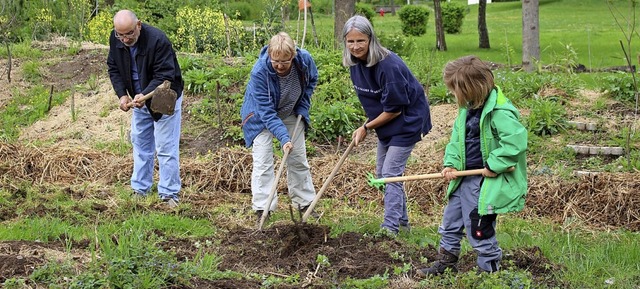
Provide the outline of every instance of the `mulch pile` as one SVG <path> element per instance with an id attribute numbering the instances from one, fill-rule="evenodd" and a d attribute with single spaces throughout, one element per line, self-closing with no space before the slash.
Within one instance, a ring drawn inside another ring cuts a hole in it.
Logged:
<path id="1" fill-rule="evenodd" d="M 526 208 L 521 214 L 533 217 L 546 217 L 564 224 L 571 223 L 585 225 L 589 228 L 605 228 L 609 229 L 624 228 L 634 231 L 640 231 L 640 172 L 627 173 L 601 173 L 596 175 L 564 179 L 550 175 L 529 176 L 529 192 Z M 39 184 L 53 183 L 63 185 L 82 184 L 87 182 L 109 184 L 128 181 L 132 167 L 131 158 L 93 150 L 88 148 L 50 147 L 39 147 L 14 144 L 0 143 L 0 174 L 5 180 L 1 183 L 8 184 L 24 181 Z M 234 149 L 221 149 L 205 157 L 181 159 L 183 185 L 194 188 L 198 191 L 237 193 L 250 193 L 251 167 L 251 155 L 248 150 Z M 358 162 L 347 158 L 322 198 L 339 198 L 354 202 L 361 200 L 381 200 L 381 192 L 367 184 L 366 173 L 374 171 L 373 164 Z M 405 186 L 409 199 L 416 202 L 425 212 L 430 212 L 434 207 L 442 205 L 447 184 L 441 179 L 407 182 Z M 339 155 L 328 155 L 310 159 L 316 189 L 321 187 L 339 159 Z M 407 175 L 439 171 L 439 163 L 419 163 L 419 168 L 409 165 Z M 286 189 L 286 178 L 281 178 L 279 186 Z"/>

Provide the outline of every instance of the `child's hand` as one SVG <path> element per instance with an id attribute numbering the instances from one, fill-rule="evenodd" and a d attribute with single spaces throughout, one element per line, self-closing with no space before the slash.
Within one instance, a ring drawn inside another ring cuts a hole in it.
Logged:
<path id="1" fill-rule="evenodd" d="M 485 177 L 496 177 L 497 175 L 497 174 L 490 170 L 485 167 L 482 172 L 482 175 Z"/>
<path id="2" fill-rule="evenodd" d="M 450 181 L 457 178 L 457 176 L 453 173 L 457 172 L 457 169 L 449 167 L 445 167 L 441 173 L 444 178 L 448 181 Z"/>

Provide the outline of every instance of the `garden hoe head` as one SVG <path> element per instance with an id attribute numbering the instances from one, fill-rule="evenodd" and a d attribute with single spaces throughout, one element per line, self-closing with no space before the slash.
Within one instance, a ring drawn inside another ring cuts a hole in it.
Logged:
<path id="1" fill-rule="evenodd" d="M 170 115 L 174 113 L 177 97 L 177 93 L 171 89 L 171 81 L 166 80 L 151 92 L 147 94 L 133 102 L 129 102 L 129 107 L 133 107 L 137 103 L 142 103 L 151 98 L 151 104 L 150 109 L 154 112 Z"/>
<path id="2" fill-rule="evenodd" d="M 153 91 L 154 95 L 151 101 L 151 105 L 150 107 L 152 111 L 160 113 L 167 115 L 173 115 L 177 98 L 177 93 L 169 87 L 172 85 L 169 81 L 165 80 L 164 82 Z"/>
<path id="3" fill-rule="evenodd" d="M 385 179 L 377 179 L 373 173 L 367 172 L 367 176 L 368 184 L 373 187 L 379 190 L 384 190 L 385 188 Z"/>

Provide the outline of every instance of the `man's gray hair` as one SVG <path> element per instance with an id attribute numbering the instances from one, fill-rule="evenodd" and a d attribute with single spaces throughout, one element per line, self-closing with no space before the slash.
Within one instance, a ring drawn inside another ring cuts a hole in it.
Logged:
<path id="1" fill-rule="evenodd" d="M 369 37 L 369 45 L 368 49 L 367 62 L 366 66 L 370 67 L 375 65 L 389 54 L 389 52 L 386 48 L 382 46 L 375 34 L 372 25 L 368 19 L 360 15 L 355 15 L 346 21 L 344 26 L 342 35 L 343 45 L 343 66 L 352 66 L 356 64 L 356 59 L 349 51 L 346 46 L 346 36 L 350 31 L 355 30 Z"/>

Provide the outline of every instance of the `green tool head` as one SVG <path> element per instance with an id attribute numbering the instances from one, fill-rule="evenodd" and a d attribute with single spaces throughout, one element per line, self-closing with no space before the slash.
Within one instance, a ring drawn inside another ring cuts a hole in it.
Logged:
<path id="1" fill-rule="evenodd" d="M 377 188 L 379 190 L 383 191 L 385 188 L 385 184 L 384 179 L 376 179 L 374 174 L 368 172 L 367 175 L 368 184 L 373 187 Z"/>

